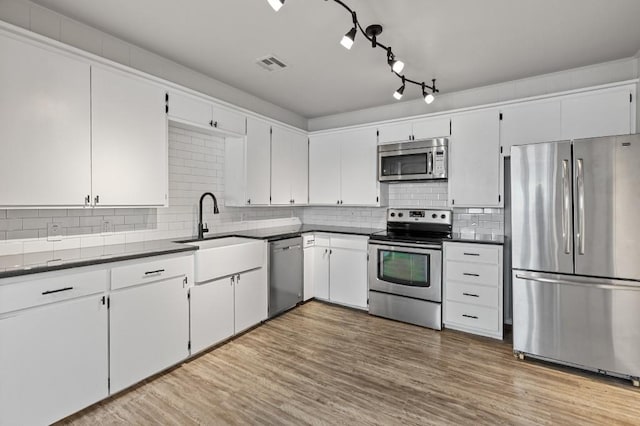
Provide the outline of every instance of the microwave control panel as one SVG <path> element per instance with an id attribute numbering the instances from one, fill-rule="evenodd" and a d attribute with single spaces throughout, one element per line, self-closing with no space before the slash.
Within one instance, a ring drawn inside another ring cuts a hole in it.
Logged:
<path id="1" fill-rule="evenodd" d="M 433 174 L 437 176 L 441 176 L 446 174 L 446 156 L 444 150 L 437 150 L 434 154 L 434 159 Z"/>

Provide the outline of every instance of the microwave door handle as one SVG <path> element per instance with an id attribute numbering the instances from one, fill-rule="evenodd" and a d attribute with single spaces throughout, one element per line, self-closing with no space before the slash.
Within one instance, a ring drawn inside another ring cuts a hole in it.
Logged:
<path id="1" fill-rule="evenodd" d="M 427 174 L 431 175 L 433 172 L 433 152 L 431 151 L 427 153 Z"/>

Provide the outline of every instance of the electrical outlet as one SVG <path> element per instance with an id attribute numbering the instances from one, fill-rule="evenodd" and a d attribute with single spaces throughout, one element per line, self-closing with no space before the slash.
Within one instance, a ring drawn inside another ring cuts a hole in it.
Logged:
<path id="1" fill-rule="evenodd" d="M 58 241 L 62 239 L 62 235 L 63 229 L 62 224 L 57 222 L 47 223 L 47 240 L 50 241 Z"/>
<path id="2" fill-rule="evenodd" d="M 103 220 L 102 225 L 102 232 L 103 234 L 108 233 L 112 233 L 113 231 L 113 225 L 110 221 L 106 220 Z"/>

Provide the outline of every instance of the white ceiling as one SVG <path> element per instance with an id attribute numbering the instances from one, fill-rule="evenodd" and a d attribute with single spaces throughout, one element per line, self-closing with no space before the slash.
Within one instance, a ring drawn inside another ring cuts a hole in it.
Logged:
<path id="1" fill-rule="evenodd" d="M 359 34 L 350 52 L 338 43 L 351 25 L 351 16 L 334 1 L 312 0 L 287 0 L 285 6 L 276 14 L 264 0 L 82 0 L 34 0 L 39 4 L 156 53 L 309 118 L 392 103 L 392 94 L 401 82 L 388 70 L 383 49 L 372 49 Z M 621 0 L 345 0 L 357 12 L 362 24 L 380 23 L 385 27 L 380 41 L 391 46 L 398 57 L 406 63 L 405 74 L 410 78 L 429 81 L 437 77 L 440 92 L 450 92 L 632 56 L 640 49 L 640 0 Z M 274 53 L 291 66 L 282 72 L 267 72 L 255 65 L 255 58 Z M 404 100 L 415 98 L 420 94 L 417 88 L 407 87 Z"/>

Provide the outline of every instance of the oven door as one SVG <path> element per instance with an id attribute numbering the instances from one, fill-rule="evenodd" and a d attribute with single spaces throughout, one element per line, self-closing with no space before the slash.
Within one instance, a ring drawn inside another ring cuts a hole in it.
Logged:
<path id="1" fill-rule="evenodd" d="M 442 251 L 440 247 L 414 244 L 396 243 L 386 244 L 370 242 L 368 247 L 369 253 L 369 289 L 371 290 L 436 302 L 442 302 Z"/>

